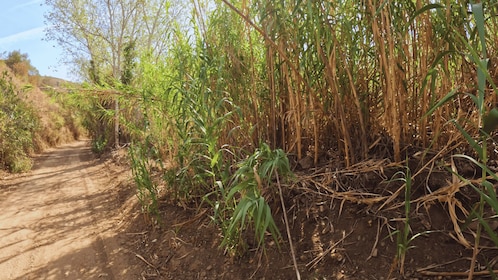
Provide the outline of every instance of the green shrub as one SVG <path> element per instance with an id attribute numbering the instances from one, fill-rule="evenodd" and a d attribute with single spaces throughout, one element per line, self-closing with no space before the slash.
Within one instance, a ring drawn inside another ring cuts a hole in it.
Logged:
<path id="1" fill-rule="evenodd" d="M 0 78 L 0 167 L 15 172 L 21 172 L 29 170 L 32 164 L 29 155 L 33 149 L 33 141 L 35 132 L 39 129 L 39 121 L 34 109 L 18 97 L 16 90 L 7 72 L 4 72 Z"/>
<path id="2" fill-rule="evenodd" d="M 92 151 L 95 153 L 99 155 L 102 154 L 107 146 L 107 139 L 104 137 L 99 137 L 95 139 L 92 139 L 92 145 L 91 143 Z"/>
<path id="3" fill-rule="evenodd" d="M 280 149 L 272 150 L 267 144 L 263 143 L 253 154 L 239 163 L 239 167 L 232 179 L 232 183 L 229 190 L 221 193 L 225 200 L 223 204 L 228 215 L 220 220 L 224 237 L 221 245 L 233 254 L 243 253 L 247 248 L 246 241 L 243 237 L 244 232 L 248 231 L 252 231 L 258 247 L 265 249 L 265 237 L 267 230 L 277 244 L 281 235 L 274 221 L 268 201 L 271 194 L 278 192 L 273 180 L 281 175 L 284 178 L 289 178 L 293 176 L 286 154 Z"/>
<path id="4" fill-rule="evenodd" d="M 25 172 L 31 170 L 32 166 L 33 166 L 33 162 L 31 158 L 25 155 L 22 155 L 22 156 L 14 158 L 10 161 L 10 171 L 14 173 L 20 173 Z"/>
<path id="5" fill-rule="evenodd" d="M 155 152 L 147 147 L 148 143 L 146 139 L 145 144 L 139 143 L 133 143 L 129 150 L 129 154 L 131 162 L 131 167 L 133 175 L 137 188 L 137 196 L 142 207 L 142 211 L 150 222 L 152 218 L 159 222 L 158 195 L 158 189 L 152 178 L 150 170 L 152 169 L 149 159 L 154 156 L 151 154 Z"/>

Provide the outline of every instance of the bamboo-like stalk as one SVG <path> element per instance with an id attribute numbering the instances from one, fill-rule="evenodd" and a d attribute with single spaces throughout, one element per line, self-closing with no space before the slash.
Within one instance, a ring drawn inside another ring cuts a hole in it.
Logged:
<path id="1" fill-rule="evenodd" d="M 445 0 L 444 6 L 422 1 L 382 1 L 378 0 L 354 1 L 245 0 L 216 2 L 211 14 L 201 0 L 192 0 L 195 40 L 190 42 L 185 34 L 179 34 L 162 61 L 156 60 L 143 68 L 137 96 L 120 96 L 120 122 L 138 143 L 147 138 L 147 148 L 158 148 L 163 159 L 167 158 L 175 169 L 171 178 L 177 185 L 174 191 L 179 192 L 184 188 L 185 198 L 190 195 L 223 192 L 236 160 L 244 157 L 261 143 L 267 143 L 272 149 L 281 148 L 301 159 L 312 154 L 315 166 L 321 159 L 337 161 L 336 154 L 344 161 L 336 164 L 349 167 L 379 154 L 400 163 L 406 147 L 441 149 L 438 158 L 464 146 L 463 139 L 448 122 L 454 119 L 462 121 L 462 127 L 470 133 L 469 139 L 478 134 L 482 125 L 470 95 L 476 91 L 476 70 L 467 46 L 476 47 L 480 42 L 473 37 L 473 25 L 468 23 L 466 2 L 461 0 Z M 486 27 L 491 31 L 487 39 L 489 57 L 496 59 L 498 41 L 496 7 L 489 7 Z M 484 108 L 494 108 L 498 98 L 487 84 Z M 426 114 L 435 104 L 453 90 L 460 93 L 430 114 Z M 98 127 L 112 137 L 110 122 Z M 498 79 L 497 71 L 490 77 Z"/>
<path id="2" fill-rule="evenodd" d="M 269 110 L 270 120 L 270 124 L 268 128 L 269 130 L 268 134 L 271 135 L 272 145 L 273 149 L 277 143 L 277 102 L 276 85 L 274 77 L 275 65 L 274 59 L 275 60 L 273 51 L 269 48 L 267 51 L 267 67 L 269 71 L 268 76 L 268 87 L 270 94 L 270 106 Z"/>
<path id="3" fill-rule="evenodd" d="M 283 147 L 301 159 L 308 153 L 312 155 L 315 163 L 329 150 L 337 150 L 347 166 L 367 158 L 379 137 L 389 137 L 395 161 L 400 161 L 403 147 L 413 145 L 422 148 L 436 148 L 444 146 L 454 131 L 446 123 L 452 118 L 476 117 L 469 111 L 471 100 L 463 94 L 444 105 L 430 116 L 423 117 L 431 107 L 453 89 L 461 88 L 461 93 L 472 93 L 475 82 L 475 71 L 468 62 L 468 53 L 458 36 L 469 39 L 470 44 L 476 45 L 464 0 L 445 0 L 441 6 L 420 0 L 392 2 L 369 0 L 358 3 L 354 1 L 280 1 L 258 0 L 222 1 L 207 9 L 206 1 L 194 0 L 191 4 L 196 41 L 177 46 L 172 43 L 172 50 L 164 60 L 179 68 L 170 70 L 167 74 L 177 78 L 175 85 L 183 84 L 186 91 L 191 90 L 189 80 L 203 70 L 202 101 L 208 107 L 220 96 L 227 96 L 240 110 L 240 115 L 229 123 L 220 135 L 219 144 L 226 143 L 243 146 L 249 143 L 268 142 L 272 148 Z M 489 57 L 496 59 L 498 35 L 489 31 L 487 39 Z M 120 100 L 124 106 L 121 118 L 124 123 L 133 123 L 129 108 L 133 106 L 125 100 Z M 486 25 L 490 31 L 498 29 L 498 17 L 487 16 Z M 486 107 L 494 106 L 498 97 L 491 93 L 485 100 Z M 156 121 L 154 127 L 159 135 L 168 135 L 160 126 L 160 122 Z M 243 133 L 235 137 L 229 132 L 238 125 Z M 491 5 L 486 15 L 492 15 L 497 8 Z M 205 53 L 206 62 L 194 57 Z M 217 113 L 210 109 L 206 114 L 214 118 Z M 189 60 L 189 66 L 183 65 L 181 59 Z"/>
<path id="4" fill-rule="evenodd" d="M 256 92 L 258 88 L 256 82 L 256 70 L 255 63 L 250 63 L 250 72 L 251 76 L 250 87 L 250 91 L 252 99 L 253 111 L 253 118 L 255 125 L 255 139 L 252 140 L 255 145 L 258 144 L 254 140 L 263 138 L 260 132 L 260 120 L 258 110 L 259 104 Z M 254 62 L 256 58 L 254 54 L 254 49 L 252 37 L 249 23 L 246 22 L 245 27 L 247 40 L 248 40 L 250 52 L 250 60 Z M 247 8 L 245 0 L 242 5 Z"/>
<path id="5" fill-rule="evenodd" d="M 367 158 L 368 156 L 368 152 L 367 135 L 366 128 L 364 122 L 364 118 L 363 113 L 361 110 L 361 106 L 359 97 L 357 92 L 355 88 L 353 77 L 348 67 L 347 66 L 345 67 L 350 84 L 351 90 L 356 108 L 360 125 L 361 132 L 360 136 L 361 150 L 362 158 Z M 346 63 L 344 60 L 344 64 L 346 65 Z"/>

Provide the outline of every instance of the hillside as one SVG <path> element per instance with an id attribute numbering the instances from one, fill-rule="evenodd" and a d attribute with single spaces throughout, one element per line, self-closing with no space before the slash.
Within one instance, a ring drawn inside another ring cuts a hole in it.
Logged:
<path id="1" fill-rule="evenodd" d="M 45 91 L 55 89 L 67 88 L 69 86 L 77 86 L 77 84 L 59 78 L 48 76 L 40 76 L 37 83 L 39 88 Z"/>
<path id="2" fill-rule="evenodd" d="M 0 99 L 0 106 L 2 110 L 0 114 L 0 169 L 5 169 L 14 172 L 21 172 L 29 170 L 32 164 L 31 156 L 42 151 L 47 148 L 74 140 L 84 135 L 84 130 L 79 123 L 77 114 L 64 105 L 60 97 L 57 102 L 55 96 L 51 91 L 49 87 L 60 86 L 66 83 L 62 80 L 50 77 L 26 76 L 15 74 L 4 62 L 0 62 L 0 80 L 2 95 Z"/>

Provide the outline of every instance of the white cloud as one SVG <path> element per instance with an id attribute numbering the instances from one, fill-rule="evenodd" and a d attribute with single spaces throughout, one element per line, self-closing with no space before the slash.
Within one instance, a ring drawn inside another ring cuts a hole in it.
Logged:
<path id="1" fill-rule="evenodd" d="M 11 10 L 14 10 L 20 8 L 26 7 L 32 5 L 37 4 L 42 2 L 42 0 L 34 0 L 32 1 L 28 1 L 30 2 L 20 4 L 12 7 Z"/>
<path id="2" fill-rule="evenodd" d="M 42 26 L 34 28 L 24 31 L 11 35 L 1 38 L 0 39 L 0 46 L 12 44 L 17 42 L 31 39 L 39 36 L 42 35 L 46 27 L 45 26 Z"/>

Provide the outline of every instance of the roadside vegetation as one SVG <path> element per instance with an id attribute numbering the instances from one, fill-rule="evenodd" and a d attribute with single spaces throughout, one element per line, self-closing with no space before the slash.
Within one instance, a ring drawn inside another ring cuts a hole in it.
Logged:
<path id="1" fill-rule="evenodd" d="M 19 51 L 13 51 L 5 55 L 5 59 L 0 61 L 0 164 L 0 168 L 16 173 L 28 171 L 32 166 L 32 156 L 48 147 L 76 139 L 85 134 L 85 130 L 79 122 L 79 118 L 76 112 L 72 112 L 61 103 L 52 98 L 49 90 L 43 91 L 39 88 L 57 79 L 46 77 L 40 77 L 35 67 L 31 65 L 27 54 L 23 54 Z"/>
<path id="2" fill-rule="evenodd" d="M 498 238 L 495 227 L 498 211 L 496 191 L 498 159 L 496 148 L 498 60 L 498 4 L 494 2 L 439 1 L 208 1 L 196 0 L 189 2 L 159 0 L 143 1 L 93 1 L 94 6 L 80 0 L 72 6 L 61 0 L 46 0 L 52 11 L 45 16 L 52 27 L 47 38 L 57 41 L 67 52 L 67 56 L 86 82 L 82 85 L 64 90 L 54 95 L 79 115 L 92 140 L 92 147 L 98 153 L 127 147 L 143 215 L 154 226 L 161 226 L 160 201 L 170 200 L 210 216 L 221 232 L 223 248 L 232 256 L 246 255 L 252 245 L 262 253 L 270 242 L 292 241 L 285 203 L 305 193 L 364 205 L 371 211 L 398 248 L 391 271 L 403 276 L 406 256 L 410 254 L 412 241 L 423 235 L 431 238 L 432 230 L 413 232 L 410 224 L 419 211 L 438 203 L 446 211 L 453 226 L 452 239 L 472 251 L 466 269 L 469 280 L 477 272 L 496 277 L 496 269 L 491 264 L 478 271 L 476 260 L 498 250 Z M 21 110 L 27 122 L 21 136 L 1 133 L 5 144 L 15 137 L 26 137 L 27 148 L 39 126 L 27 107 Z M 285 217 L 286 233 L 279 231 L 275 223 L 277 212 Z M 390 217 L 386 211 L 401 211 L 401 217 Z M 295 259 L 292 255 L 298 279 L 300 273 Z M 10 93 L 7 79 L 2 87 Z M 483 238 L 493 246 L 482 246 Z"/>

